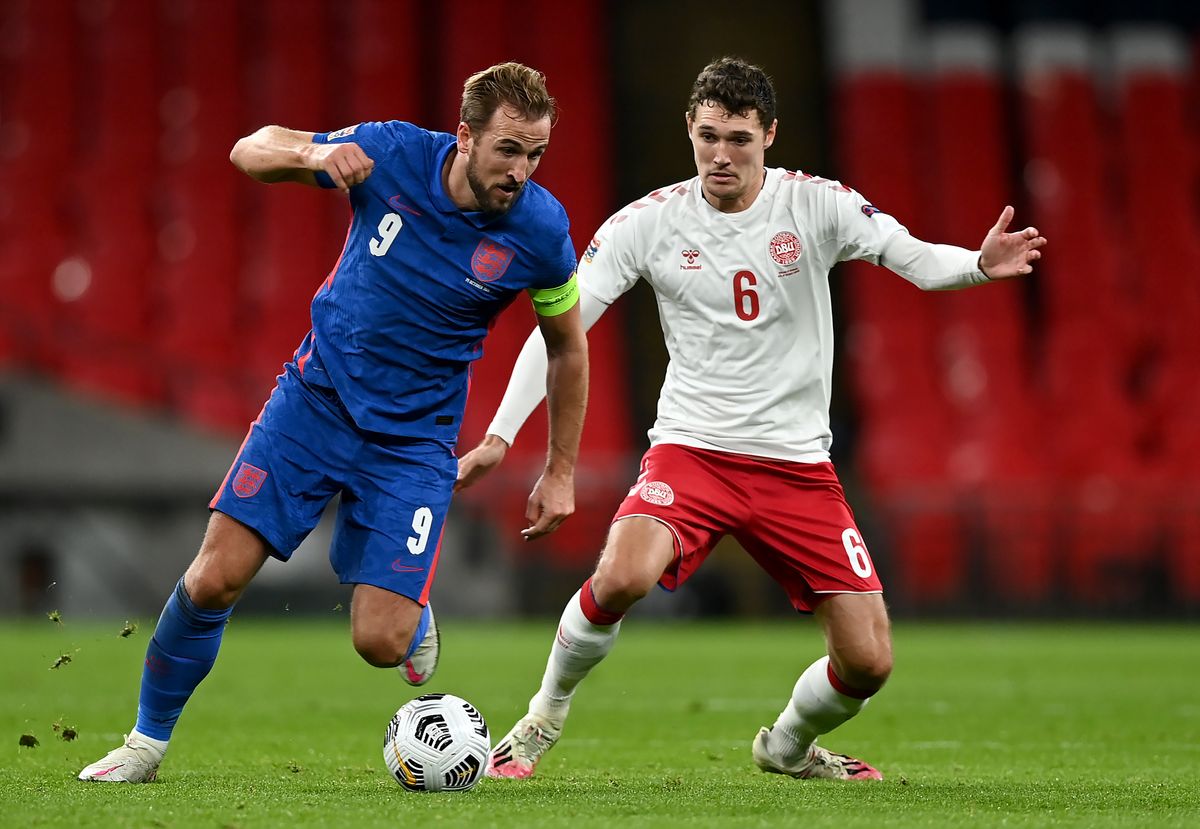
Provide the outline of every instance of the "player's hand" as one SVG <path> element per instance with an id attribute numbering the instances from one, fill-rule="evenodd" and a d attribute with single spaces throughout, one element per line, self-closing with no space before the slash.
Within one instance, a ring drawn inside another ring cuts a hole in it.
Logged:
<path id="1" fill-rule="evenodd" d="M 1033 226 L 1009 234 L 1006 230 L 1014 215 L 1014 207 L 1005 206 L 996 224 L 989 231 L 982 242 L 979 267 L 989 279 L 998 280 L 1031 273 L 1034 262 L 1041 258 L 1041 249 L 1048 242 Z"/>
<path id="2" fill-rule="evenodd" d="M 350 188 L 362 183 L 371 175 L 375 163 L 358 144 L 352 142 L 332 144 L 312 144 L 310 152 L 310 166 L 313 171 L 322 171 L 329 175 L 335 186 L 343 193 L 348 193 Z"/>
<path id="3" fill-rule="evenodd" d="M 483 477 L 503 461 L 509 445 L 497 436 L 488 434 L 478 445 L 459 460 L 458 473 L 454 488 L 455 492 L 468 488 Z"/>
<path id="4" fill-rule="evenodd" d="M 574 485 L 573 474 L 554 474 L 548 471 L 540 477 L 533 490 L 527 503 L 526 518 L 531 525 L 520 532 L 527 542 L 553 532 L 574 512 Z"/>

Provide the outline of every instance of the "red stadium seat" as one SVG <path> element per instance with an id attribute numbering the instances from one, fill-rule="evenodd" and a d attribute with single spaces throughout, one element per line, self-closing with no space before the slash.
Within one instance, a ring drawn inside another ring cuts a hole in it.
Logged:
<path id="1" fill-rule="evenodd" d="M 95 8 L 100 14 L 88 19 L 88 36 L 95 42 L 97 62 L 90 69 L 94 79 L 93 93 L 83 100 L 89 138 L 76 178 L 82 203 L 80 252 L 91 268 L 90 284 L 61 306 L 64 351 L 61 370 L 65 379 L 77 387 L 136 403 L 156 403 L 160 398 L 154 354 L 148 347 L 152 306 L 152 266 L 156 232 L 151 221 L 152 195 L 158 174 L 159 101 L 162 95 L 157 5 L 153 0 L 134 0 Z"/>
<path id="2" fill-rule="evenodd" d="M 55 270 L 74 252 L 77 221 L 71 221 L 80 200 L 71 193 L 76 126 L 74 112 L 76 80 L 83 55 L 73 4 L 64 3 L 7 4 L 5 10 L 10 32 L 21 34 L 8 44 L 4 90 L 7 94 L 0 112 L 0 197 L 5 228 L 0 251 L 0 362 L 13 360 L 40 370 L 55 371 L 62 349 L 57 338 L 58 305 L 53 288 Z"/>
<path id="3" fill-rule="evenodd" d="M 987 597 L 1003 607 L 1033 609 L 1043 607 L 1056 598 L 1065 575 L 1061 563 L 1061 510 L 1049 484 L 1035 477 L 1022 480 L 992 480 L 980 493 L 980 521 L 984 537 L 982 577 L 983 589 Z"/>
<path id="4" fill-rule="evenodd" d="M 298 186 L 282 185 L 274 190 L 252 185 L 247 191 L 248 217 L 243 226 L 244 238 L 254 240 L 244 273 L 244 291 L 240 298 L 246 314 L 240 325 L 245 338 L 242 359 L 251 377 L 273 377 L 291 357 L 311 323 L 309 309 L 312 297 L 335 262 L 350 216 L 348 204 L 334 212 L 339 195 Z M 265 5 L 261 31 L 255 49 L 274 56 L 260 77 L 261 87 L 246 102 L 257 124 L 280 124 L 306 130 L 336 129 L 338 125 L 330 125 L 325 103 L 331 99 L 334 79 L 327 70 L 331 56 L 325 5 L 318 0 L 273 0 Z"/>
<path id="5" fill-rule="evenodd" d="M 1107 189 L 1111 148 L 1106 138 L 1112 132 L 1097 104 L 1096 90 L 1086 68 L 1036 67 L 1025 70 L 1021 100 L 1030 159 L 1024 171 L 1033 202 L 1033 212 L 1044 226 L 1054 229 L 1054 253 L 1039 265 L 1039 281 L 1046 320 L 1051 327 L 1080 320 L 1103 320 L 1107 339 L 1116 349 L 1111 353 L 1119 361 L 1127 360 L 1138 323 L 1122 291 L 1120 259 L 1116 235 L 1111 231 L 1113 214 L 1120 211 Z"/>
<path id="6" fill-rule="evenodd" d="M 246 130 L 241 78 L 248 62 L 231 33 L 238 31 L 239 17 L 236 0 L 218 0 L 174 7 L 168 31 L 178 59 L 178 74 L 163 100 L 165 163 L 158 249 L 158 285 L 154 332 L 161 356 L 168 400 L 178 413 L 201 427 L 240 436 L 261 404 L 258 394 L 243 391 L 248 379 L 244 366 L 243 310 L 240 300 L 242 237 L 239 195 L 243 192 L 242 176 L 228 161 L 229 149 Z M 269 375 L 253 386 L 257 393 Z"/>
<path id="7" fill-rule="evenodd" d="M 400 120 L 420 123 L 424 122 L 422 81 L 421 42 L 425 36 L 422 13 L 431 7 L 412 0 L 350 0 L 346 5 L 349 28 L 348 41 L 355 45 L 344 55 L 348 62 L 344 101 L 338 96 L 344 112 L 334 113 L 339 126 L 369 120 Z M 429 125 L 446 130 L 453 130 L 454 124 Z"/>
<path id="8" fill-rule="evenodd" d="M 1194 607 L 1200 605 L 1200 482 L 1194 477 L 1177 487 L 1169 497 L 1166 506 L 1166 556 L 1164 568 L 1170 596 L 1185 606 Z"/>
<path id="9" fill-rule="evenodd" d="M 884 522 L 881 528 L 886 537 L 867 541 L 874 551 L 885 549 L 890 553 L 883 571 L 885 583 L 907 608 L 931 610 L 955 606 L 962 601 L 968 578 L 967 531 L 963 512 L 948 489 L 941 487 L 924 488 L 912 485 L 903 491 L 895 490 L 876 501 Z"/>

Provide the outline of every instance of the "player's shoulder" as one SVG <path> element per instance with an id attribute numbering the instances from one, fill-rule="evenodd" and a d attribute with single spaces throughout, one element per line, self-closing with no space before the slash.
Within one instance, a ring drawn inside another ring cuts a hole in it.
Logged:
<path id="1" fill-rule="evenodd" d="M 409 122 L 398 120 L 363 121 L 326 134 L 326 141 L 357 142 L 379 148 L 412 151 L 420 151 L 440 143 L 443 134 L 431 131 Z"/>
<path id="2" fill-rule="evenodd" d="M 808 172 L 787 170 L 778 168 L 773 171 L 778 177 L 777 193 L 779 197 L 789 201 L 795 211 L 817 216 L 833 217 L 838 215 L 861 214 L 869 218 L 880 211 L 869 203 L 865 197 L 849 185 L 839 180 Z"/>
<path id="3" fill-rule="evenodd" d="M 854 189 L 838 180 L 802 170 L 790 170 L 782 168 L 773 168 L 770 172 L 778 177 L 780 194 L 811 200 L 826 198 L 832 196 L 857 194 Z"/>
<path id="4" fill-rule="evenodd" d="M 611 216 L 601 228 L 608 233 L 626 233 L 649 229 L 695 209 L 700 177 L 695 177 L 654 189 L 645 195 L 627 204 Z"/>
<path id="5" fill-rule="evenodd" d="M 507 232 L 522 240 L 522 244 L 540 256 L 554 258 L 561 252 L 565 240 L 569 240 L 569 220 L 565 208 L 549 190 L 530 180 L 526 184 L 520 197 L 519 206 L 507 215 L 505 225 Z"/>
<path id="6" fill-rule="evenodd" d="M 836 179 L 798 170 L 794 171 L 780 169 L 780 192 L 802 201 L 832 203 L 838 206 L 856 209 L 867 202 L 865 197 L 848 184 Z"/>
<path id="7" fill-rule="evenodd" d="M 511 214 L 512 224 L 524 233 L 536 235 L 555 234 L 566 234 L 569 224 L 566 210 L 556 197 L 547 189 L 530 179 L 523 188 L 518 209 Z"/>

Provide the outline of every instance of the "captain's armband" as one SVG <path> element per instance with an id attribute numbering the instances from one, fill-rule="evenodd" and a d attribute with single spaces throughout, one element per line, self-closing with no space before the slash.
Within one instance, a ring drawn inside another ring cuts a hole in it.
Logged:
<path id="1" fill-rule="evenodd" d="M 561 315 L 576 305 L 579 300 L 579 290 L 575 274 L 572 274 L 569 280 L 562 285 L 556 287 L 544 289 L 529 289 L 528 292 L 533 303 L 536 314 L 543 317 L 551 317 Z"/>

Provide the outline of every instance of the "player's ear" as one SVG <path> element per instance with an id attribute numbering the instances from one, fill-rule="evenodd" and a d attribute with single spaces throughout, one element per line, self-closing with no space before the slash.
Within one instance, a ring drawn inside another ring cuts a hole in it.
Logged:
<path id="1" fill-rule="evenodd" d="M 776 135 L 777 125 L 777 119 L 775 119 L 767 130 L 764 137 L 764 150 L 770 148 L 772 145 Z"/>
<path id="2" fill-rule="evenodd" d="M 687 131 L 690 138 L 693 126 L 693 117 L 691 111 L 687 111 L 685 114 L 685 122 Z"/>
<path id="3" fill-rule="evenodd" d="M 469 152 L 473 136 L 469 125 L 465 122 L 460 122 L 456 131 L 457 143 L 457 151 L 464 154 Z"/>

